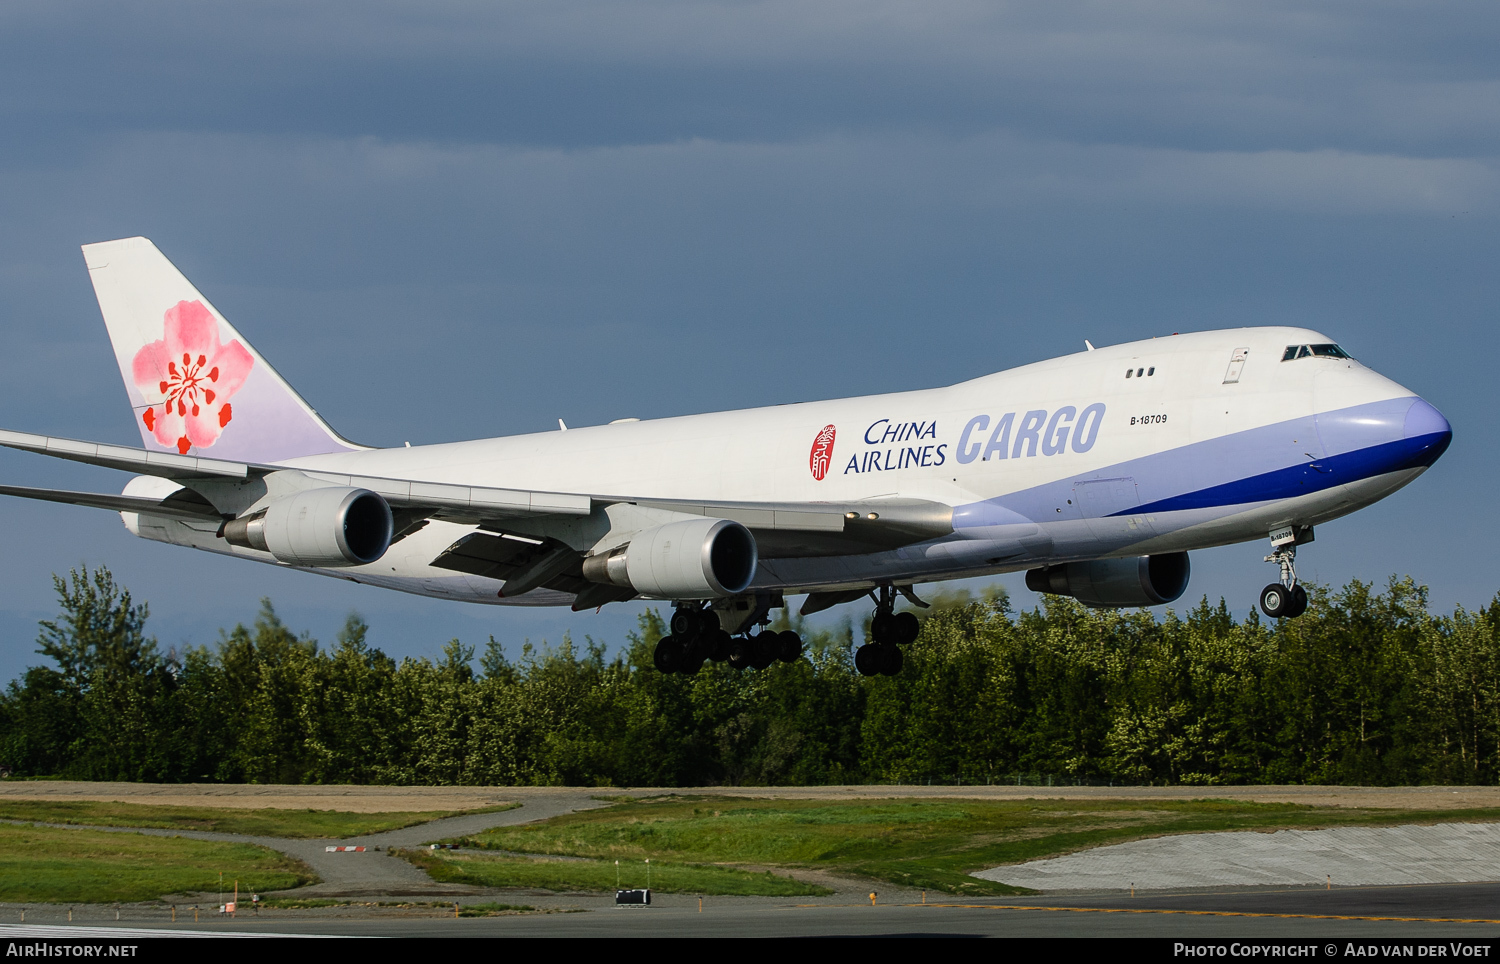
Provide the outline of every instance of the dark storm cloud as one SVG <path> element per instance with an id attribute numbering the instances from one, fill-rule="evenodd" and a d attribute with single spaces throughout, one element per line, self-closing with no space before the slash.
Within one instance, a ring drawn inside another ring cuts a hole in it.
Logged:
<path id="1" fill-rule="evenodd" d="M 28 130 L 178 129 L 585 145 L 687 138 L 778 140 L 831 131 L 913 129 L 960 135 L 1003 128 L 1037 137 L 1204 148 L 1493 153 L 1499 100 L 1493 69 L 1500 13 L 1486 4 L 983 3 L 658 3 L 204 4 L 192 3 L 75 4 L 11 3 L 0 14 L 0 63 L 6 115 Z"/>

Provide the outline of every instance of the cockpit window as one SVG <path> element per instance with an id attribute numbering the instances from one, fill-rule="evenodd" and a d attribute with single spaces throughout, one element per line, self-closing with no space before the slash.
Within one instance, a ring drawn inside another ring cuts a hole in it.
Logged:
<path id="1" fill-rule="evenodd" d="M 1312 356 L 1348 359 L 1353 358 L 1337 344 L 1315 344 L 1313 345 L 1297 345 L 1289 346 L 1285 349 L 1282 360 L 1283 362 Z"/>

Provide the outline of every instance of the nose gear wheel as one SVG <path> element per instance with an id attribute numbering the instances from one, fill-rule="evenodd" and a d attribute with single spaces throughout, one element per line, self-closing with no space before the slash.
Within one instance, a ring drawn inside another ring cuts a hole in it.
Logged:
<path id="1" fill-rule="evenodd" d="M 1270 618 L 1294 618 L 1303 614 L 1309 602 L 1305 589 L 1298 584 L 1295 567 L 1296 543 L 1288 543 L 1274 548 L 1264 561 L 1277 564 L 1281 571 L 1281 581 L 1266 586 L 1261 592 L 1259 602 L 1261 610 Z"/>

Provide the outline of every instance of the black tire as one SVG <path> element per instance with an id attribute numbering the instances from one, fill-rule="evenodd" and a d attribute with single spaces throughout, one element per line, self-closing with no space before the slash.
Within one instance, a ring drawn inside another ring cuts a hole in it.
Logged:
<path id="1" fill-rule="evenodd" d="M 722 662 L 728 659 L 732 644 L 732 638 L 727 631 L 720 629 L 711 635 L 710 653 L 708 658 L 716 662 Z"/>
<path id="2" fill-rule="evenodd" d="M 1295 618 L 1301 616 L 1306 610 L 1308 603 L 1308 598 L 1305 589 L 1299 584 L 1291 589 L 1291 608 L 1288 614 L 1287 618 Z"/>
<path id="3" fill-rule="evenodd" d="M 1279 583 L 1267 585 L 1261 592 L 1259 604 L 1265 615 L 1271 618 L 1287 618 L 1290 614 L 1292 599 L 1292 593 Z"/>
<path id="4" fill-rule="evenodd" d="M 889 612 L 879 611 L 873 616 L 870 630 L 872 642 L 877 645 L 883 645 L 894 642 L 895 633 L 894 614 Z"/>
<path id="5" fill-rule="evenodd" d="M 896 642 L 901 645 L 906 645 L 915 641 L 920 631 L 920 622 L 913 612 L 906 611 L 894 615 Z"/>
<path id="6" fill-rule="evenodd" d="M 721 629 L 719 617 L 711 608 L 696 612 L 696 628 L 699 635 L 703 637 L 709 637 Z"/>
<path id="7" fill-rule="evenodd" d="M 781 644 L 779 633 L 762 632 L 751 638 L 750 666 L 758 670 L 763 670 L 769 667 L 779 656 Z"/>
<path id="8" fill-rule="evenodd" d="M 802 656 L 803 646 L 802 638 L 795 632 L 789 630 L 780 632 L 781 646 L 779 657 L 783 662 L 790 663 L 796 662 Z"/>
<path id="9" fill-rule="evenodd" d="M 726 660 L 730 667 L 737 670 L 744 670 L 750 666 L 751 645 L 747 637 L 739 636 L 731 638 L 728 654 Z"/>
<path id="10" fill-rule="evenodd" d="M 683 638 L 693 636 L 697 627 L 697 615 L 695 611 L 683 608 L 675 609 L 670 621 L 670 627 L 672 634 Z"/>
<path id="11" fill-rule="evenodd" d="M 883 675 L 894 676 L 899 674 L 904 664 L 904 655 L 901 649 L 893 644 L 882 648 L 886 651 L 882 654 L 881 665 L 881 671 Z"/>
<path id="12" fill-rule="evenodd" d="M 654 664 L 659 671 L 665 673 L 672 673 L 677 672 L 682 662 L 684 646 L 676 637 L 669 635 L 659 641 L 654 652 Z"/>
<path id="13" fill-rule="evenodd" d="M 880 671 L 882 651 L 877 645 L 867 644 L 859 647 L 855 653 L 855 666 L 860 675 L 868 677 L 877 675 Z"/>

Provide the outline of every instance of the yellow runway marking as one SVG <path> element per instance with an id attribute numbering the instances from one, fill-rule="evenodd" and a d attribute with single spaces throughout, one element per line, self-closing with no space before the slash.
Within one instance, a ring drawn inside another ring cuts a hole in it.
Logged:
<path id="1" fill-rule="evenodd" d="M 1057 912 L 1139 914 L 1170 914 L 1200 916 L 1366 921 L 1457 923 L 1479 923 L 1500 924 L 1500 919 L 1443 918 L 1352 915 L 1333 915 L 1201 910 L 1135 908 L 1074 907 L 1062 906 L 935 903 L 922 904 L 889 904 L 884 906 L 1001 910 L 1023 910 Z M 826 907 L 831 905 L 796 905 L 803 908 Z"/>

